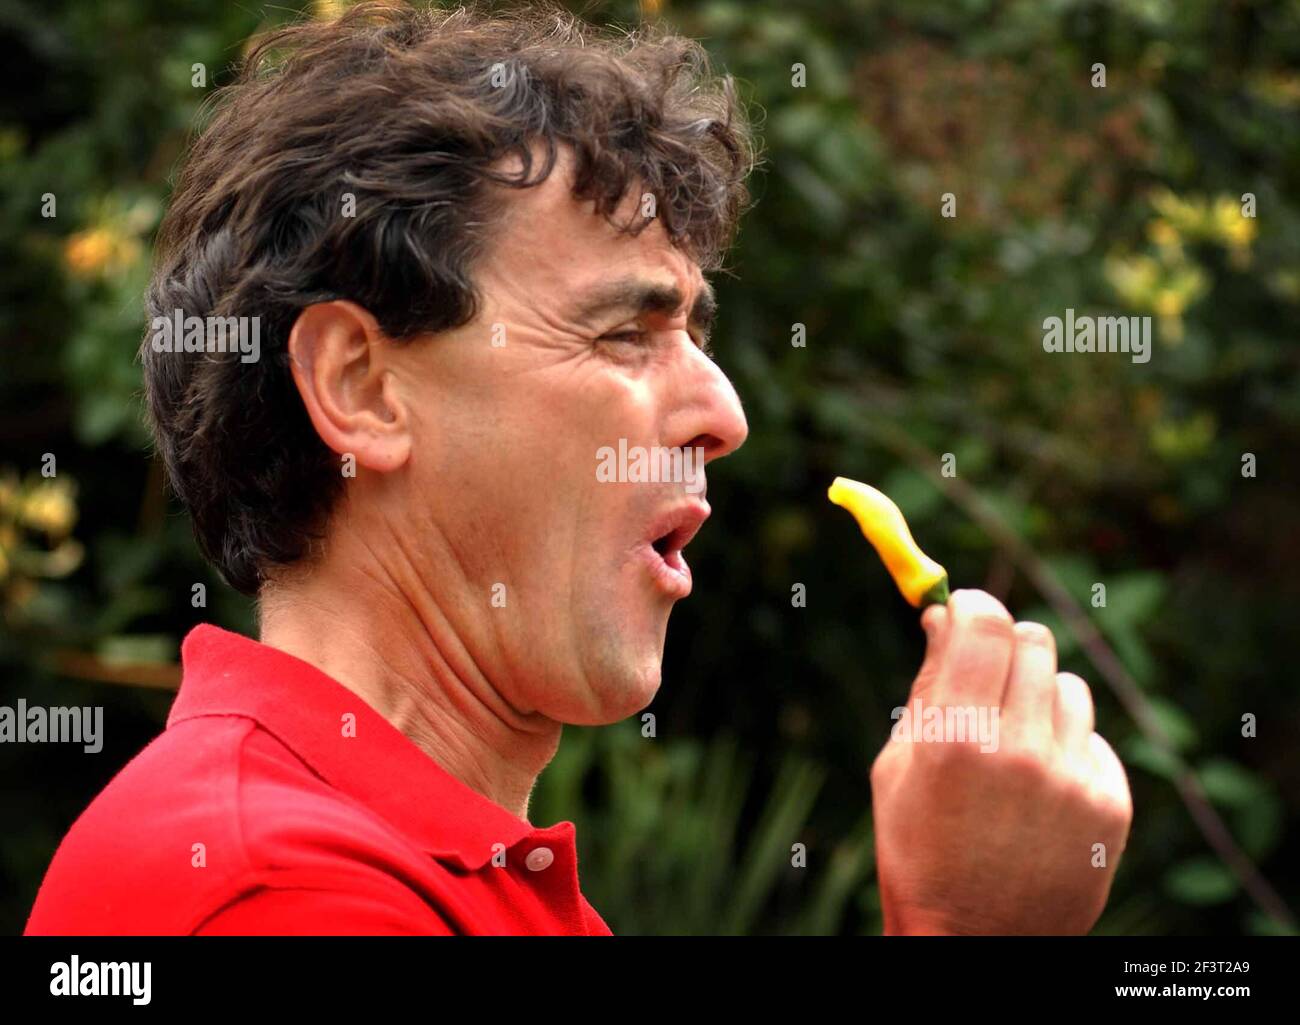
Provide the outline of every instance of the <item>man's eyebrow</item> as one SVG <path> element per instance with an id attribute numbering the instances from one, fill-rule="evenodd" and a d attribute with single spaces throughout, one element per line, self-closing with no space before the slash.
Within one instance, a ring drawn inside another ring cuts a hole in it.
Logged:
<path id="1" fill-rule="evenodd" d="M 577 319 L 588 322 L 615 312 L 625 312 L 636 315 L 655 313 L 668 314 L 679 310 L 684 302 L 684 294 L 674 285 L 666 285 L 635 278 L 627 278 L 600 285 L 578 300 Z M 712 286 L 705 281 L 688 316 L 688 322 L 707 330 L 714 319 L 717 305 Z"/>

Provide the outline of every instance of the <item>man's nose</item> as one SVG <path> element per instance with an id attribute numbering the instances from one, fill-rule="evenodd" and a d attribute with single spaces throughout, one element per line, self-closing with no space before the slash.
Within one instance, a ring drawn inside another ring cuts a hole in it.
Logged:
<path id="1" fill-rule="evenodd" d="M 686 367 L 677 383 L 677 428 L 674 432 L 682 447 L 703 449 L 705 463 L 730 454 L 743 444 L 748 434 L 748 425 L 738 394 L 730 381 L 717 364 L 692 342 L 687 341 Z"/>

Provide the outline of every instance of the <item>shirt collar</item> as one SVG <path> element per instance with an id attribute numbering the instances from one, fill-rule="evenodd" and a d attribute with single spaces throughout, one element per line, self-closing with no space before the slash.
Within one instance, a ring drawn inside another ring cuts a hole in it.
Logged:
<path id="1" fill-rule="evenodd" d="M 355 693 L 315 667 L 276 648 L 208 624 L 198 625 L 182 643 L 183 678 L 166 726 L 201 716 L 234 715 L 253 719 L 283 743 L 332 786 L 375 811 L 434 856 L 473 872 L 491 861 L 496 843 L 508 849 L 523 839 L 542 833 L 550 840 L 573 836 L 572 823 L 561 823 L 541 832 L 451 775 Z M 353 728 L 345 730 L 349 714 Z"/>

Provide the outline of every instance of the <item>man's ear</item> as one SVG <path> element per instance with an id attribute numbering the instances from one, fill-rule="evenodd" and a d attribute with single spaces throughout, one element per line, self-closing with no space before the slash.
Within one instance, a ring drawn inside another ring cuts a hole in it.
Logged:
<path id="1" fill-rule="evenodd" d="M 410 420 L 394 382 L 390 364 L 393 344 L 369 312 L 353 302 L 339 300 L 309 305 L 299 315 L 290 333 L 288 347 L 292 376 L 311 420 L 323 443 L 341 455 L 352 454 L 357 464 L 382 473 L 402 467 L 411 455 Z"/>

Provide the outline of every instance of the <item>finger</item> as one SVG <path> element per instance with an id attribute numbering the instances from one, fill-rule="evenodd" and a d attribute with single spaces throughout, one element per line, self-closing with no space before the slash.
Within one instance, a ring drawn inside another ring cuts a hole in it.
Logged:
<path id="1" fill-rule="evenodd" d="M 1015 640 L 1013 620 L 1000 602 L 985 592 L 976 590 L 957 590 L 948 601 L 949 626 L 946 647 L 929 699 L 941 705 L 970 705 L 990 707 L 1000 705 L 1009 672 Z"/>
<path id="2" fill-rule="evenodd" d="M 934 604 L 927 607 L 923 613 L 920 620 L 927 637 L 927 644 L 923 662 L 911 688 L 911 696 L 915 697 L 928 690 L 934 681 L 946 650 L 950 621 L 947 609 L 941 605 Z"/>
<path id="3" fill-rule="evenodd" d="M 1000 728 L 1011 743 L 1030 750 L 1045 752 L 1051 748 L 1055 734 L 1055 708 L 1058 685 L 1056 680 L 1057 654 L 1053 634 L 1045 626 L 1032 622 L 1019 622 L 1014 625 L 1015 646 L 1000 715 Z"/>
<path id="4" fill-rule="evenodd" d="M 1063 672 L 1056 675 L 1056 696 L 1054 718 L 1054 732 L 1057 743 L 1064 752 L 1077 756 L 1086 756 L 1091 735 L 1095 726 L 1095 714 L 1091 692 L 1086 682 L 1073 673 Z"/>
<path id="5" fill-rule="evenodd" d="M 1121 761 L 1111 746 L 1100 734 L 1092 732 L 1087 741 L 1088 756 L 1093 767 L 1091 783 L 1094 791 L 1115 814 L 1115 819 L 1126 837 L 1133 813 L 1131 793 L 1126 772 Z"/>

